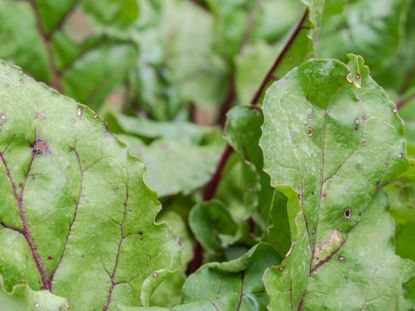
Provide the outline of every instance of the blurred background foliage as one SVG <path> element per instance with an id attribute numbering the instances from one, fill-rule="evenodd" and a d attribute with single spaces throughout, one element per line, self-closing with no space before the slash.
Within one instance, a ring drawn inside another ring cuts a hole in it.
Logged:
<path id="1" fill-rule="evenodd" d="M 261 245 L 261 252 L 284 257 L 291 244 L 284 197 L 269 186 L 269 178 L 262 170 L 262 153 L 258 146 L 262 121 L 260 86 L 269 71 L 267 84 L 276 80 L 293 67 L 312 57 L 331 57 L 346 61 L 349 52 L 362 55 L 371 69 L 372 76 L 390 94 L 405 121 L 409 155 L 415 158 L 415 2 L 410 0 L 326 0 L 324 8 L 314 7 L 308 17 L 303 14 L 307 5 L 312 9 L 319 1 L 281 0 L 8 0 L 0 0 L 0 58 L 20 66 L 25 72 L 68 96 L 90 106 L 106 121 L 110 130 L 118 135 L 148 166 L 147 182 L 157 193 L 164 207 L 158 218 L 170 223 L 174 232 L 182 242 L 182 270 L 167 277 L 151 298 L 154 305 L 169 306 L 181 302 L 180 286 L 184 283 L 186 270 L 191 272 L 203 262 L 232 260 L 244 254 L 245 261 L 235 261 L 235 265 L 245 269 L 256 250 L 250 248 L 262 241 L 273 245 L 272 251 Z M 415 180 L 412 169 L 387 188 L 391 201 L 391 210 L 397 222 L 397 251 L 401 256 L 415 259 L 413 242 L 415 217 Z M 191 278 L 186 288 L 209 272 L 206 267 Z M 222 176 L 212 191 L 211 182 L 219 168 Z M 297 24 L 301 27 L 293 42 L 288 41 Z M 270 71 L 277 58 L 282 55 L 277 70 Z M 415 299 L 415 289 L 408 291 Z"/>

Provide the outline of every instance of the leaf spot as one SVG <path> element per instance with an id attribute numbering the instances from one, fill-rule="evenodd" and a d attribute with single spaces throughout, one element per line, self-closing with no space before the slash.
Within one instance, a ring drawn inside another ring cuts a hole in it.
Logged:
<path id="1" fill-rule="evenodd" d="M 4 120 L 2 121 L 6 120 L 7 117 L 5 113 L 0 113 L 0 120 Z"/>
<path id="2" fill-rule="evenodd" d="M 47 142 L 43 140 L 39 139 L 38 138 L 35 142 L 35 143 L 33 146 L 33 150 L 34 154 L 40 155 L 49 154 L 50 152 L 49 146 Z"/>
<path id="3" fill-rule="evenodd" d="M 350 208 L 346 208 L 344 211 L 343 215 L 345 219 L 349 220 L 351 218 L 352 214 L 352 209 Z"/>
<path id="4" fill-rule="evenodd" d="M 360 121 L 360 120 L 357 116 L 354 120 L 355 129 L 356 131 L 359 129 Z"/>
<path id="5" fill-rule="evenodd" d="M 307 131 L 306 129 L 307 133 L 307 135 L 310 137 L 313 135 L 314 131 L 312 127 L 307 127 Z"/>
<path id="6" fill-rule="evenodd" d="M 45 115 L 41 112 L 39 112 L 37 113 L 35 118 L 39 120 L 45 120 L 46 119 Z"/>
<path id="7" fill-rule="evenodd" d="M 338 259 L 340 262 L 344 262 L 345 258 L 343 255 L 340 255 L 338 258 Z"/>

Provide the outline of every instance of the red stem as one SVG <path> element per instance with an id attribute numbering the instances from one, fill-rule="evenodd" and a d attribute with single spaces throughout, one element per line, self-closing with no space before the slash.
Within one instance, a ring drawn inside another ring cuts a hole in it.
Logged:
<path id="1" fill-rule="evenodd" d="M 230 79 L 230 83 L 229 87 L 228 92 L 221 106 L 219 117 L 217 121 L 218 125 L 222 128 L 224 128 L 226 121 L 226 115 L 229 110 L 231 107 L 236 97 L 235 82 L 235 78 L 233 74 L 232 75 Z"/>
<path id="2" fill-rule="evenodd" d="M 306 10 L 303 15 L 301 19 L 296 26 L 290 36 L 279 55 L 277 57 L 274 63 L 268 72 L 254 96 L 251 101 L 251 105 L 253 106 L 257 105 L 258 102 L 270 81 L 273 80 L 274 74 L 276 70 L 283 60 L 289 49 L 299 33 L 303 29 L 303 25 L 308 15 L 308 10 Z"/>
<path id="3" fill-rule="evenodd" d="M 29 2 L 35 15 L 37 27 L 47 52 L 47 56 L 48 62 L 52 77 L 51 87 L 55 88 L 58 91 L 62 93 L 63 89 L 62 90 L 61 77 L 59 72 L 57 69 L 54 59 L 50 40 L 48 35 L 43 27 L 39 11 L 37 6 L 35 0 L 29 0 Z"/>
<path id="4" fill-rule="evenodd" d="M 265 77 L 259 88 L 252 99 L 251 103 L 254 107 L 258 103 L 259 99 L 266 87 L 268 83 L 273 77 L 275 71 L 282 61 L 298 34 L 303 29 L 303 25 L 308 15 L 308 11 L 306 10 L 301 19 L 290 36 L 284 47 L 276 59 L 273 65 Z M 231 146 L 227 144 L 222 154 L 215 171 L 211 179 L 204 188 L 203 193 L 203 200 L 208 201 L 212 199 L 220 182 L 221 176 L 227 161 L 233 150 Z M 200 244 L 196 241 L 194 247 L 194 257 L 188 266 L 187 273 L 190 274 L 197 270 L 203 264 L 203 249 Z M 223 127 L 226 120 L 226 113 L 232 104 L 236 94 L 234 87 L 234 81 L 232 77 L 230 92 L 229 91 L 222 107 L 218 123 Z M 251 33 L 253 22 L 250 22 L 246 30 Z"/>
<path id="5" fill-rule="evenodd" d="M 412 100 L 415 99 L 415 93 L 412 94 L 404 98 L 398 99 L 396 103 L 396 106 L 399 111 L 401 109 Z"/>
<path id="6" fill-rule="evenodd" d="M 229 157 L 232 153 L 233 151 L 232 147 L 228 144 L 227 144 L 222 154 L 215 171 L 211 179 L 205 187 L 203 191 L 203 199 L 204 201 L 208 201 L 212 199 L 213 198 L 220 181 L 223 170 Z"/>

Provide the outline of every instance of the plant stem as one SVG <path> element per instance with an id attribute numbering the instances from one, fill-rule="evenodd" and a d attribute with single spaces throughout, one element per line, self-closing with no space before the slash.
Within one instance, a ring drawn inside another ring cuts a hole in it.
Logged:
<path id="1" fill-rule="evenodd" d="M 284 57 L 299 33 L 303 28 L 303 26 L 308 15 L 308 11 L 306 10 L 287 41 L 281 52 L 280 52 L 271 68 L 268 72 L 252 100 L 251 103 L 253 107 L 257 105 L 258 101 L 270 80 L 273 79 L 273 75 L 275 71 L 281 63 Z M 215 172 L 211 179 L 205 187 L 204 192 L 204 199 L 209 200 L 213 197 L 220 180 L 221 175 L 227 160 L 232 152 L 232 147 L 229 145 L 227 145 L 224 150 Z"/>
<path id="2" fill-rule="evenodd" d="M 218 125 L 223 129 L 225 125 L 226 121 L 226 115 L 232 106 L 233 103 L 236 97 L 235 82 L 235 76 L 233 72 L 230 78 L 230 79 L 228 91 L 222 104 L 220 110 L 219 116 L 217 122 Z"/>
<path id="3" fill-rule="evenodd" d="M 228 91 L 222 104 L 217 122 L 217 124 L 224 128 L 226 121 L 226 115 L 232 106 L 236 98 L 235 64 L 232 65 L 233 69 L 229 79 L 229 84 Z M 242 38 L 240 44 L 238 51 L 238 55 L 241 54 L 244 48 L 249 42 L 255 23 L 258 13 L 261 1 L 262 0 L 256 0 L 253 5 L 250 16 L 249 14 L 246 28 Z"/>
<path id="4" fill-rule="evenodd" d="M 61 75 L 57 69 L 55 61 L 53 55 L 50 39 L 43 26 L 38 8 L 36 4 L 35 0 L 29 0 L 29 2 L 35 15 L 36 20 L 37 28 L 40 34 L 42 40 L 46 49 L 47 54 L 47 58 L 52 77 L 51 87 L 55 88 L 58 91 L 62 93 Z"/>
<path id="5" fill-rule="evenodd" d="M 233 150 L 232 148 L 228 143 L 225 148 L 222 153 L 222 154 L 215 171 L 211 179 L 205 187 L 203 191 L 203 199 L 204 201 L 208 201 L 212 199 L 213 198 L 220 181 L 223 170 L 229 157 L 232 154 Z"/>
<path id="6" fill-rule="evenodd" d="M 275 71 L 282 62 L 289 49 L 298 35 L 301 31 L 308 15 L 308 10 L 305 11 L 301 19 L 296 26 L 290 36 L 283 48 L 275 60 L 274 63 L 268 72 L 254 96 L 251 101 L 251 106 L 256 106 L 259 101 L 269 82 L 273 79 Z"/>
<path id="7" fill-rule="evenodd" d="M 401 98 L 396 101 L 396 106 L 399 111 L 401 109 L 412 100 L 415 99 L 415 91 L 414 93 L 404 98 Z"/>
<path id="8" fill-rule="evenodd" d="M 268 72 L 254 96 L 251 102 L 252 106 L 256 106 L 269 81 L 273 79 L 274 73 L 280 64 L 297 36 L 303 28 L 304 23 L 308 15 L 308 11 L 306 10 L 301 19 L 290 36 L 282 50 L 277 57 L 271 68 Z M 227 161 L 233 151 L 233 149 L 228 143 L 222 153 L 222 154 L 215 171 L 210 181 L 206 185 L 203 190 L 203 201 L 209 201 L 214 197 L 216 190 L 219 185 L 221 177 Z M 222 107 L 220 116 L 217 123 L 222 126 L 225 124 L 226 118 L 226 113 L 231 106 L 236 95 L 236 92 L 234 88 L 234 76 L 231 77 L 231 91 L 229 91 Z M 194 245 L 194 256 L 188 266 L 187 273 L 189 275 L 198 269 L 203 264 L 203 249 L 200 244 L 196 241 Z M 252 30 L 254 23 L 252 17 L 248 23 L 247 31 L 249 34 Z M 248 42 L 249 40 L 245 38 L 242 42 Z M 243 48 L 243 45 L 240 46 L 240 52 Z M 257 14 L 254 11 L 251 16 Z"/>

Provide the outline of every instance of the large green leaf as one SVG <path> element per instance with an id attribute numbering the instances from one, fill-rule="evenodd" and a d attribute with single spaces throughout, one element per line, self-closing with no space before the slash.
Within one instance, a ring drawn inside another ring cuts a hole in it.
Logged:
<path id="1" fill-rule="evenodd" d="M 155 224 L 154 219 L 159 208 L 155 194 L 149 190 L 143 181 L 144 165 L 128 153 L 127 148 L 110 134 L 105 127 L 89 109 L 35 82 L 17 70 L 1 62 L 0 67 L 0 155 L 1 161 L 0 174 L 0 201 L 1 207 L 0 272 L 3 276 L 6 290 L 10 291 L 17 284 L 26 283 L 34 290 L 44 289 L 68 299 L 70 307 L 75 310 L 112 309 L 114 303 L 140 306 L 139 296 L 143 281 L 157 269 L 175 269 L 178 259 L 178 244 L 165 225 Z"/>
<path id="2" fill-rule="evenodd" d="M 264 153 L 264 169 L 270 176 L 272 185 L 285 194 L 292 241 L 292 246 L 281 266 L 270 270 L 267 279 L 267 290 L 272 299 L 271 308 L 275 310 L 297 309 L 302 310 L 333 310 L 350 310 L 349 302 L 364 309 L 391 310 L 390 304 L 378 305 L 386 299 L 396 306 L 395 310 L 404 310 L 402 283 L 412 276 L 415 270 L 411 264 L 396 257 L 390 239 L 393 233 L 393 226 L 384 211 L 385 201 L 379 194 L 373 204 L 380 208 L 368 207 L 378 189 L 407 166 L 401 120 L 393 103 L 381 88 L 370 77 L 361 57 L 350 55 L 351 62 L 347 65 L 335 60 L 311 60 L 291 71 L 283 78 L 268 89 L 264 104 L 264 121 L 260 145 Z M 327 270 L 343 262 L 350 272 L 341 285 L 333 273 Z M 329 301 L 321 298 L 320 293 L 335 297 Z M 389 264 L 380 264 L 379 256 L 386 258 Z M 372 257 L 367 249 L 379 255 Z M 369 235 L 371 229 L 378 234 Z"/>

